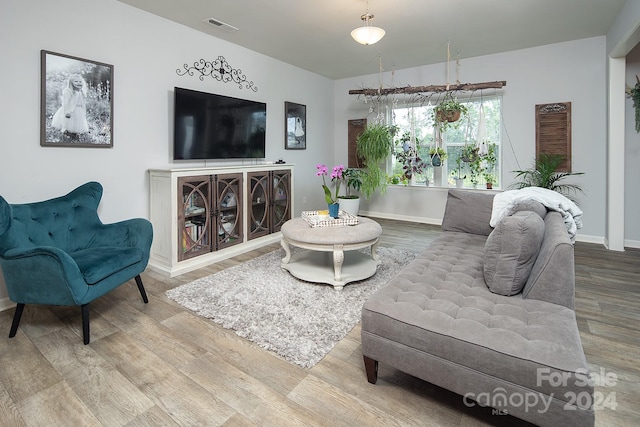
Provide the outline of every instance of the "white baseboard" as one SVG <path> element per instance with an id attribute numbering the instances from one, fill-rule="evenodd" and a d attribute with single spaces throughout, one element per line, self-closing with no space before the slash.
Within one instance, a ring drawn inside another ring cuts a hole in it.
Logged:
<path id="1" fill-rule="evenodd" d="M 640 241 L 636 240 L 625 239 L 624 241 L 624 245 L 625 247 L 634 248 L 640 248 Z"/>
<path id="2" fill-rule="evenodd" d="M 15 307 L 17 305 L 7 297 L 4 298 L 0 299 L 0 311 L 2 311 L 10 309 Z"/>
<path id="3" fill-rule="evenodd" d="M 435 225 L 442 225 L 442 219 L 412 216 L 393 214 L 371 211 L 365 211 L 361 209 L 359 212 L 359 215 L 369 217 L 386 219 L 403 221 L 419 223 Z"/>
<path id="4" fill-rule="evenodd" d="M 605 245 L 605 241 L 604 237 L 578 234 L 576 236 L 576 241 L 580 242 L 589 243 L 593 243 Z"/>

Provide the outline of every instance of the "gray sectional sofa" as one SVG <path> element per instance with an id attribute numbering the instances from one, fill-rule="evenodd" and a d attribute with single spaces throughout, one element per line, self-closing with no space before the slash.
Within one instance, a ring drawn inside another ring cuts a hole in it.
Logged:
<path id="1" fill-rule="evenodd" d="M 376 383 L 380 361 L 382 372 L 387 365 L 459 394 L 464 404 L 486 406 L 542 426 L 594 425 L 593 386 L 581 343 L 574 310 L 575 271 L 573 246 L 568 236 L 562 216 L 533 201 L 521 203 L 493 229 L 489 225 L 494 195 L 487 192 L 451 189 L 449 193 L 440 236 L 421 254 L 366 302 L 362 312 L 362 349 L 367 377 L 370 383 Z"/>

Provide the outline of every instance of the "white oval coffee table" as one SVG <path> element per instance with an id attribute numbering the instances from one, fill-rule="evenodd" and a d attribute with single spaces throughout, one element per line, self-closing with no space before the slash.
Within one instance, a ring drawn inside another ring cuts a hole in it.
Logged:
<path id="1" fill-rule="evenodd" d="M 337 290 L 342 290 L 346 283 L 365 279 L 375 274 L 380 261 L 379 257 L 376 252 L 379 237 L 382 232 L 382 227 L 376 222 L 368 218 L 358 217 L 359 223 L 355 225 L 320 227 L 312 227 L 302 218 L 293 218 L 281 226 L 282 239 L 281 244 L 286 253 L 281 263 L 281 267 L 287 270 L 294 276 L 305 281 L 330 284 Z M 305 251 L 298 251 L 292 255 L 290 245 L 305 249 Z M 370 255 L 357 251 L 358 249 L 371 247 Z"/>

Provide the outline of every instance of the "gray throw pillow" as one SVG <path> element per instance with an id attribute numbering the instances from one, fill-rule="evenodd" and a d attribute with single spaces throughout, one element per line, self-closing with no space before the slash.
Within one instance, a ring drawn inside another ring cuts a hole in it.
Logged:
<path id="1" fill-rule="evenodd" d="M 488 236 L 493 230 L 489 223 L 491 218 L 494 194 L 485 192 L 475 192 L 472 190 L 465 190 L 449 189 L 446 206 L 442 224 L 442 230 L 447 231 L 464 232 L 468 233 Z"/>
<path id="2" fill-rule="evenodd" d="M 484 250 L 484 279 L 491 292 L 507 296 L 514 295 L 521 292 L 530 274 L 533 265 L 536 260 L 544 235 L 544 222 L 538 214 L 531 211 L 520 211 L 501 220 L 487 239 Z"/>

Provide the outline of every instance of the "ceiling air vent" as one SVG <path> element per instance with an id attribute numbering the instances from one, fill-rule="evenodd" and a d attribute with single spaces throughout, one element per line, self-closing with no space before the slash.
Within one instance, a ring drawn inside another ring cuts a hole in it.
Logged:
<path id="1" fill-rule="evenodd" d="M 208 18 L 204 20 L 204 21 L 213 26 L 223 30 L 227 32 L 232 33 L 238 31 L 238 28 L 213 18 Z"/>

